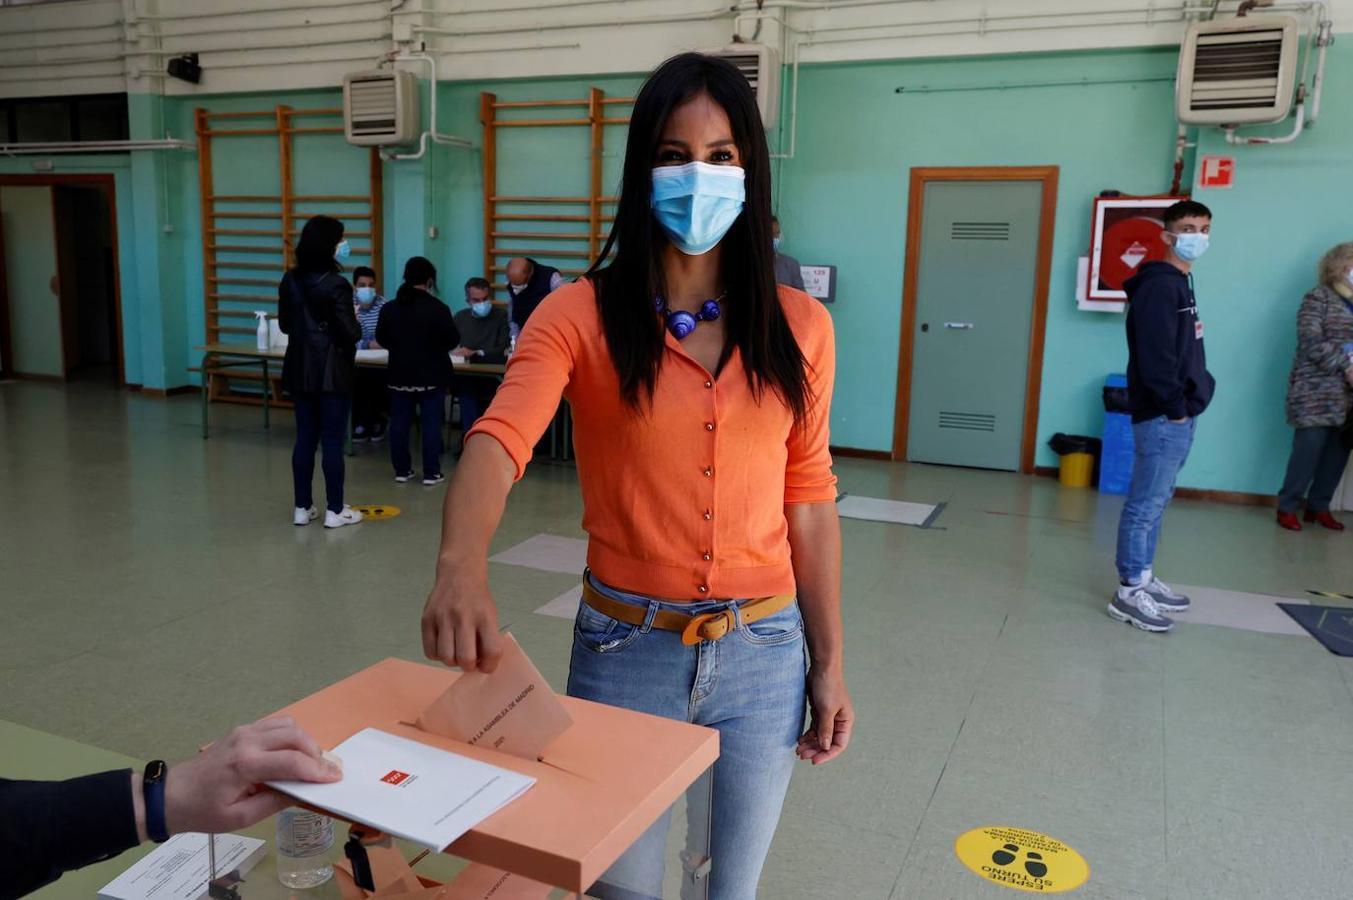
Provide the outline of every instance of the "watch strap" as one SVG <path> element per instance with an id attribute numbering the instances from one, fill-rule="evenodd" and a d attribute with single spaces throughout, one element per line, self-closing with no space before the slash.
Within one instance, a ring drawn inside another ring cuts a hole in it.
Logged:
<path id="1" fill-rule="evenodd" d="M 169 768 L 163 760 L 156 760 L 147 764 L 143 777 L 143 793 L 147 834 L 154 843 L 163 843 L 169 839 L 165 814 L 165 777 Z"/>

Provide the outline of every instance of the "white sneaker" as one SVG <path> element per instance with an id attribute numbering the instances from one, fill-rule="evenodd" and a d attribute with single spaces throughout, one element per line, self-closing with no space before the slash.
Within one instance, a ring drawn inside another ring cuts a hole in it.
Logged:
<path id="1" fill-rule="evenodd" d="M 361 522 L 364 515 L 359 511 L 353 509 L 349 506 L 345 505 L 340 513 L 336 513 L 327 509 L 325 515 L 325 528 L 336 528 Z"/>
<path id="2" fill-rule="evenodd" d="M 293 519 L 294 526 L 303 526 L 307 525 L 318 517 L 318 510 L 313 506 L 307 509 L 298 507 L 294 508 Z"/>
<path id="3" fill-rule="evenodd" d="M 1146 631 L 1161 633 L 1170 631 L 1175 624 L 1172 620 L 1163 615 L 1152 597 L 1139 585 L 1119 586 L 1107 607 L 1108 614 L 1117 621 L 1124 622 Z"/>

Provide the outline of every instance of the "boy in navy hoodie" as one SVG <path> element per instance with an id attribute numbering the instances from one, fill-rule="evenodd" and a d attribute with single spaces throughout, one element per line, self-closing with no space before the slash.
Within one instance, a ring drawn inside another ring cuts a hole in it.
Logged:
<path id="1" fill-rule="evenodd" d="M 1128 298 L 1126 325 L 1129 359 L 1127 373 L 1135 449 L 1131 487 L 1120 518 L 1116 562 L 1120 584 L 1108 606 L 1109 616 L 1147 631 L 1168 632 L 1174 624 L 1163 612 L 1187 612 L 1191 601 L 1154 576 L 1152 566 L 1163 515 L 1173 495 L 1178 473 L 1186 460 L 1194 437 L 1197 417 L 1208 407 L 1216 383 L 1206 368 L 1203 333 L 1193 289 L 1191 266 L 1208 247 L 1212 214 L 1205 205 L 1192 201 L 1179 201 L 1165 210 L 1163 240 L 1169 247 L 1165 261 L 1148 261 L 1124 284 Z"/>

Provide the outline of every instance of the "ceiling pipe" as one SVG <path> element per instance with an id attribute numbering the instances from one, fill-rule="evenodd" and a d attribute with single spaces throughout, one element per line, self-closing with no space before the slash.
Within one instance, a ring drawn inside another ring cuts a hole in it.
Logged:
<path id="1" fill-rule="evenodd" d="M 0 155 L 13 156 L 111 152 L 148 150 L 197 150 L 196 144 L 191 141 L 175 139 L 156 140 L 86 141 L 6 143 L 0 144 Z"/>

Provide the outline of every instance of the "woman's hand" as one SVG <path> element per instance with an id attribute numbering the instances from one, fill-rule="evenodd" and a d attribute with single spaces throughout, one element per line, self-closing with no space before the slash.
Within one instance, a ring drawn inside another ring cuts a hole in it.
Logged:
<path id="1" fill-rule="evenodd" d="M 485 578 L 473 577 L 467 578 L 439 570 L 435 584 L 426 602 L 421 623 L 424 651 L 427 658 L 440 661 L 449 666 L 457 666 L 467 672 L 480 671 L 488 673 L 494 671 L 500 661 L 502 653 L 495 603 Z"/>
<path id="2" fill-rule="evenodd" d="M 811 761 L 814 766 L 828 762 L 843 753 L 848 745 L 855 721 L 853 706 L 847 691 L 843 673 L 839 668 L 813 666 L 809 675 L 808 689 L 811 712 L 810 728 L 799 738 L 797 752 L 800 759 Z"/>

